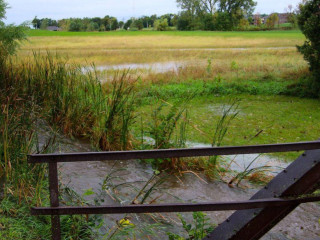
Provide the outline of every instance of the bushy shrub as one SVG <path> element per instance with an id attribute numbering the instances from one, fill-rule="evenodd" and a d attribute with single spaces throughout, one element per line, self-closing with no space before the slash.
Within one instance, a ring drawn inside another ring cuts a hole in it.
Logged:
<path id="1" fill-rule="evenodd" d="M 155 21 L 154 24 L 154 30 L 160 31 L 164 31 L 168 30 L 169 24 L 168 26 L 168 21 L 165 17 L 164 19 L 160 19 Z"/>
<path id="2" fill-rule="evenodd" d="M 320 0 L 308 0 L 304 5 L 300 4 L 300 13 L 298 17 L 298 23 L 299 27 L 305 36 L 307 40 L 305 42 L 302 46 L 298 46 L 298 51 L 304 55 L 304 59 L 309 63 L 309 68 L 311 72 L 312 76 L 308 86 L 311 89 L 315 96 L 320 97 L 320 36 Z"/>
<path id="3" fill-rule="evenodd" d="M 279 17 L 277 13 L 274 13 L 270 15 L 266 22 L 266 24 L 268 28 L 274 28 L 276 23 L 279 21 Z"/>

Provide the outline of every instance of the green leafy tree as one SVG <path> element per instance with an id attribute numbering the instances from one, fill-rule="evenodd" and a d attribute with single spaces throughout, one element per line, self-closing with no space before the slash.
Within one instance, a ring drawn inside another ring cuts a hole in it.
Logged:
<path id="1" fill-rule="evenodd" d="M 35 29 L 39 29 L 41 25 L 41 23 L 40 19 L 36 18 L 38 17 L 36 15 L 35 17 L 32 21 L 32 24 Z"/>
<path id="2" fill-rule="evenodd" d="M 105 16 L 102 20 L 102 24 L 105 26 L 105 30 L 107 31 L 111 31 L 112 23 L 112 17 L 111 17 L 109 15 Z"/>
<path id="3" fill-rule="evenodd" d="M 122 21 L 120 21 L 119 24 L 119 28 L 122 29 L 124 28 L 124 24 L 126 24 Z"/>
<path id="4" fill-rule="evenodd" d="M 233 26 L 234 27 L 238 25 L 241 19 L 242 19 L 246 16 L 251 16 L 257 4 L 254 0 L 220 0 L 219 7 L 219 11 L 221 12 L 228 13 L 230 16 L 231 22 Z"/>
<path id="5" fill-rule="evenodd" d="M 253 0 L 176 0 L 179 6 L 186 14 L 180 14 L 179 18 L 183 18 L 179 21 L 178 19 L 178 29 L 189 30 L 205 29 L 206 30 L 212 29 L 227 30 L 231 30 L 239 25 L 240 21 L 245 18 L 252 15 L 256 5 L 256 2 Z M 218 26 L 213 26 L 214 19 L 218 20 Z M 225 23 L 221 22 L 224 20 L 228 21 Z M 209 16 L 215 17 L 213 19 L 209 17 Z M 226 28 L 221 29 L 224 25 Z"/>
<path id="6" fill-rule="evenodd" d="M 279 17 L 277 13 L 274 13 L 270 15 L 266 22 L 266 24 L 268 28 L 274 28 L 276 23 L 279 21 Z"/>
<path id="7" fill-rule="evenodd" d="M 154 24 L 154 29 L 158 31 L 164 31 L 168 30 L 168 26 L 169 27 L 167 18 L 163 18 L 163 19 L 156 20 Z"/>
<path id="8" fill-rule="evenodd" d="M 73 18 L 75 19 L 70 19 L 69 31 L 75 32 L 84 31 L 86 30 L 86 25 L 85 27 L 81 19 L 77 18 Z"/>
<path id="9" fill-rule="evenodd" d="M 92 31 L 96 31 L 100 29 L 98 24 L 95 22 L 90 22 L 87 26 L 87 27 L 86 31 L 90 31 L 88 32 Z"/>
<path id="10" fill-rule="evenodd" d="M 127 30 L 129 29 L 132 24 L 133 20 L 132 22 L 132 19 L 129 19 L 124 25 L 124 29 Z"/>
<path id="11" fill-rule="evenodd" d="M 297 27 L 297 15 L 294 10 L 292 5 L 290 5 L 292 4 L 288 5 L 287 11 L 288 17 L 288 22 L 291 23 L 292 27 L 295 27 L 293 28 Z"/>
<path id="12" fill-rule="evenodd" d="M 200 1 L 201 7 L 203 10 L 205 12 L 211 15 L 213 15 L 215 13 L 216 9 L 216 4 L 220 1 L 218 0 L 202 0 Z"/>
<path id="13" fill-rule="evenodd" d="M 43 19 L 41 22 L 41 24 L 40 29 L 45 30 L 46 30 L 49 25 L 49 23 L 48 19 Z"/>
<path id="14" fill-rule="evenodd" d="M 131 29 L 135 29 L 142 30 L 144 26 L 143 27 L 143 23 L 141 19 L 136 19 L 138 20 L 133 21 L 130 27 Z"/>
<path id="15" fill-rule="evenodd" d="M 201 5 L 200 0 L 177 0 L 178 6 L 185 11 L 187 11 L 190 16 L 195 17 L 201 10 Z"/>
<path id="16" fill-rule="evenodd" d="M 248 20 L 244 18 L 240 20 L 239 25 L 239 29 L 242 30 L 246 30 L 249 26 L 250 25 Z"/>
<path id="17" fill-rule="evenodd" d="M 215 19 L 214 15 L 209 14 L 205 14 L 203 19 L 204 21 L 204 30 L 209 31 L 214 31 L 215 29 Z"/>
<path id="18" fill-rule="evenodd" d="M 192 21 L 193 21 L 192 17 L 188 12 L 184 11 L 182 12 L 181 12 L 178 18 L 177 23 L 177 29 L 183 31 L 193 30 L 191 29 L 192 27 Z"/>
<path id="19" fill-rule="evenodd" d="M 298 51 L 303 54 L 304 58 L 309 64 L 309 68 L 312 74 L 312 79 L 309 87 L 316 96 L 320 97 L 320 36 L 320 0 L 310 0 L 303 4 L 300 5 L 300 13 L 298 17 L 298 23 L 299 27 L 304 35 L 305 35 L 307 40 L 305 42 L 302 46 L 298 46 Z"/>
<path id="20" fill-rule="evenodd" d="M 214 22 L 215 30 L 222 31 L 228 31 L 232 30 L 233 26 L 232 19 L 231 15 L 225 12 L 217 12 L 214 16 Z"/>
<path id="21" fill-rule="evenodd" d="M 26 39 L 26 35 L 25 33 L 26 27 L 23 25 L 18 26 L 10 25 L 6 25 L 3 21 L 3 19 L 5 19 L 6 10 L 8 7 L 7 3 L 2 0 L 0 0 L 0 61 L 1 61 L 5 60 L 8 55 L 10 55 L 14 54 L 21 41 Z"/>
<path id="22" fill-rule="evenodd" d="M 117 19 L 116 18 L 112 18 L 111 21 L 111 30 L 117 30 L 119 28 L 119 24 Z"/>

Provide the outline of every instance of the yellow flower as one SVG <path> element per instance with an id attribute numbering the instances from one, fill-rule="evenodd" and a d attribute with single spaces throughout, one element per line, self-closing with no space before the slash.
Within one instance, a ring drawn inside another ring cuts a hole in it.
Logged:
<path id="1" fill-rule="evenodd" d="M 135 226 L 133 223 L 132 224 L 128 218 L 124 218 L 119 221 L 119 226 L 122 227 L 131 226 Z"/>

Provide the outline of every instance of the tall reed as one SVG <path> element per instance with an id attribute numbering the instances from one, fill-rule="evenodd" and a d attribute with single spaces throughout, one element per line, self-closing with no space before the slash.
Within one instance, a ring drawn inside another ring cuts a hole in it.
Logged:
<path id="1" fill-rule="evenodd" d="M 44 120 L 50 125 L 58 126 L 65 135 L 89 139 L 96 146 L 103 150 L 124 150 L 130 148 L 130 130 L 134 117 L 135 100 L 134 95 L 134 82 L 130 81 L 125 73 L 117 76 L 108 84 L 102 86 L 95 71 L 86 71 L 81 66 L 68 64 L 66 60 L 48 52 L 45 56 L 35 52 L 28 61 L 19 61 L 13 57 L 0 60 L 0 98 L 1 104 L 0 127 L 0 178 L 10 182 L 15 182 L 16 193 L 23 194 L 27 196 L 36 192 L 34 188 L 38 184 L 32 181 L 42 179 L 43 171 L 39 170 L 40 166 L 32 167 L 27 165 L 27 155 L 36 151 L 35 144 L 35 133 L 39 127 L 39 119 Z M 30 171 L 34 172 L 34 176 Z"/>

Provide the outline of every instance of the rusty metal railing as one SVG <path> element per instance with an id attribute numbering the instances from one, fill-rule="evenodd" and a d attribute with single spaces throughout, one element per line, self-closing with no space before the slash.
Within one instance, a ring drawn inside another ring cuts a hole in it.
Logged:
<path id="1" fill-rule="evenodd" d="M 60 154 L 40 154 L 28 156 L 28 162 L 33 164 L 46 163 L 49 165 L 49 177 L 50 207 L 35 207 L 31 208 L 31 215 L 51 215 L 52 235 L 53 240 L 61 240 L 60 219 L 60 215 L 91 214 L 147 213 L 172 212 L 219 211 L 234 210 L 243 210 L 239 213 L 245 214 L 245 217 L 234 221 L 236 227 L 230 231 L 232 217 L 216 229 L 207 239 L 223 240 L 230 239 L 258 239 L 270 229 L 275 223 L 279 221 L 301 203 L 320 201 L 320 196 L 306 197 L 296 197 L 310 192 L 320 183 L 320 141 L 264 145 L 208 148 L 177 149 L 138 151 L 104 152 Z M 64 206 L 59 205 L 58 162 L 100 161 L 150 159 L 161 158 L 192 157 L 245 154 L 301 151 L 310 149 L 282 172 L 263 189 L 258 192 L 253 198 L 247 201 L 206 203 L 192 204 L 132 205 L 126 206 L 88 206 L 84 207 Z M 251 213 L 247 216 L 245 210 L 252 211 L 252 209 L 258 209 L 258 213 L 254 212 L 253 217 Z M 249 226 L 255 226 L 254 230 L 247 231 Z M 245 229 L 245 234 L 241 235 Z"/>

